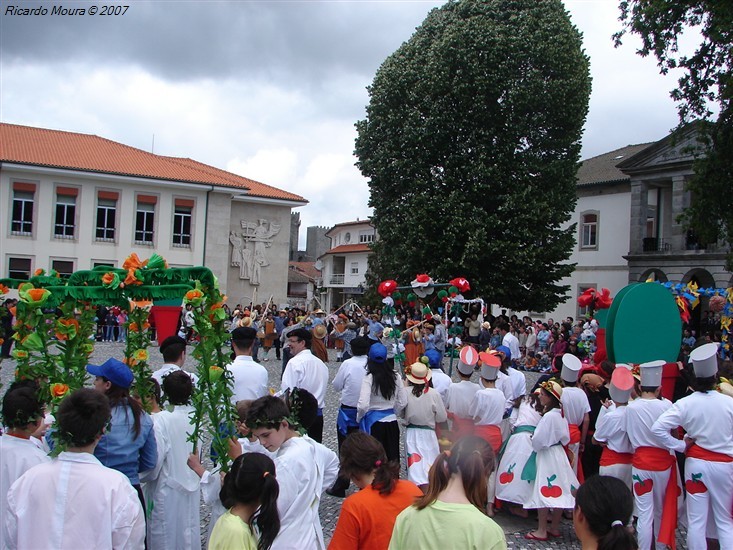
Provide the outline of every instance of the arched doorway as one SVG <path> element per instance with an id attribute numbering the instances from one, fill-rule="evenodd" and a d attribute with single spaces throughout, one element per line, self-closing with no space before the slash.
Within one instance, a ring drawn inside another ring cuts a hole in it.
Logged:
<path id="1" fill-rule="evenodd" d="M 668 279 L 665 273 L 659 269 L 655 268 L 645 270 L 639 278 L 639 282 L 645 282 L 649 280 L 657 282 L 667 282 Z"/>
<path id="2" fill-rule="evenodd" d="M 689 326 L 694 331 L 697 336 L 701 336 L 711 328 L 702 322 L 710 315 L 709 310 L 709 297 L 704 296 L 700 296 L 700 302 L 698 306 L 691 311 Z M 693 283 L 697 284 L 697 288 L 711 288 L 715 287 L 715 279 L 705 268 L 694 268 L 687 272 L 682 279 L 682 284 Z"/>

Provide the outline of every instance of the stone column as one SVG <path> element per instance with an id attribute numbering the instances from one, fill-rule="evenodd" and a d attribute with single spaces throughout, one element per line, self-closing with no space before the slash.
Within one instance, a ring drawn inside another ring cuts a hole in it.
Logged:
<path id="1" fill-rule="evenodd" d="M 648 185 L 641 180 L 631 178 L 631 201 L 630 224 L 630 241 L 629 248 L 630 254 L 640 254 L 643 250 L 643 239 L 646 235 L 646 224 L 648 204 Z"/>
<path id="2" fill-rule="evenodd" d="M 686 231 L 682 224 L 677 221 L 677 217 L 689 206 L 690 202 L 689 192 L 685 191 L 685 183 L 686 179 L 684 175 L 677 175 L 672 178 L 672 213 L 670 241 L 671 247 L 671 251 L 682 251 L 686 249 Z"/>

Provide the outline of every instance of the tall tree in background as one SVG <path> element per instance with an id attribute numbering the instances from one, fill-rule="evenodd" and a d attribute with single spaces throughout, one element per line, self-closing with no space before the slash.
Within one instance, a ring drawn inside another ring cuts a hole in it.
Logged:
<path id="1" fill-rule="evenodd" d="M 380 235 L 369 263 L 373 279 L 395 278 L 406 282 L 422 271 L 443 282 L 455 276 L 465 276 L 479 295 L 513 309 L 550 310 L 564 299 L 569 287 L 558 282 L 573 271 L 574 265 L 567 262 L 575 241 L 575 226 L 560 227 L 569 220 L 576 202 L 575 184 L 582 129 L 587 112 L 590 89 L 589 62 L 582 50 L 581 37 L 559 0 L 459 0 L 432 10 L 413 36 L 381 64 L 371 87 L 366 119 L 357 123 L 356 153 L 360 170 L 369 180 L 374 223 Z"/>
<path id="2" fill-rule="evenodd" d="M 718 106 L 719 113 L 715 122 L 699 125 L 703 139 L 709 147 L 708 155 L 694 163 L 695 175 L 687 184 L 691 194 L 691 204 L 682 217 L 702 242 L 710 243 L 718 241 L 729 246 L 733 243 L 733 56 L 733 2 L 728 0 L 632 0 L 620 2 L 620 20 L 625 27 L 614 36 L 617 46 L 626 32 L 641 36 L 642 46 L 637 52 L 642 56 L 655 55 L 662 74 L 667 74 L 670 69 L 681 69 L 683 73 L 671 95 L 677 103 L 681 126 L 694 120 L 710 120 L 714 118 L 713 105 Z M 694 27 L 700 31 L 701 39 L 692 55 L 684 55 L 679 52 L 678 41 L 685 31 Z M 733 255 L 729 253 L 726 268 L 733 271 Z"/>

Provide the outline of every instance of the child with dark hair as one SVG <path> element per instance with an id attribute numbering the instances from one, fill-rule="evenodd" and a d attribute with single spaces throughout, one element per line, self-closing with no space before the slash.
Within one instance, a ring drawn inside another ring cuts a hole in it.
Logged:
<path id="1" fill-rule="evenodd" d="M 354 432 L 345 439 L 341 447 L 341 460 L 340 475 L 353 481 L 360 491 L 350 496 L 344 501 L 334 533 L 329 546 L 329 550 L 344 550 L 357 548 L 367 550 L 387 550 L 397 515 L 423 494 L 415 484 L 409 481 L 399 479 L 400 464 L 396 461 L 388 461 L 383 446 L 373 437 L 362 432 Z"/>
<path id="2" fill-rule="evenodd" d="M 245 453 L 236 458 L 230 471 L 225 476 L 220 493 L 220 501 L 228 509 L 217 521 L 212 531 L 208 550 L 227 550 L 235 548 L 245 550 L 269 550 L 280 529 L 280 520 L 277 507 L 279 491 L 275 464 L 268 456 L 258 453 Z"/>
<path id="3" fill-rule="evenodd" d="M 6 543 L 13 548 L 143 548 L 145 533 L 145 520 L 138 496 L 125 475 L 102 465 L 92 454 L 102 435 L 111 415 L 109 400 L 99 392 L 83 387 L 62 400 L 56 416 L 59 436 L 67 448 L 52 462 L 35 466 L 15 482 L 8 493 L 6 521 Z"/>
<path id="4" fill-rule="evenodd" d="M 152 415 L 156 442 L 158 459 L 154 469 L 141 475 L 141 479 L 145 484 L 145 499 L 148 510 L 148 542 L 151 548 L 171 550 L 200 548 L 200 538 L 199 477 L 186 466 L 191 447 L 187 437 L 194 429 L 191 419 L 193 407 L 189 404 L 193 388 L 191 377 L 182 370 L 171 372 L 163 378 L 162 388 L 165 397 L 173 408 L 169 410 L 165 409 Z"/>
<path id="5" fill-rule="evenodd" d="M 573 518 L 574 529 L 583 548 L 594 548 L 598 550 L 637 550 L 638 546 L 634 536 L 627 526 L 630 521 L 633 510 L 633 497 L 625 483 L 617 478 L 609 476 L 596 475 L 591 477 L 581 485 L 577 492 Z"/>
<path id="6" fill-rule="evenodd" d="M 39 464 L 49 462 L 50 458 L 31 439 L 33 435 L 43 423 L 44 411 L 43 403 L 38 399 L 37 392 L 29 387 L 19 387 L 15 389 L 11 388 L 5 394 L 2 404 L 2 419 L 7 431 L 0 436 L 0 517 L 6 518 L 6 496 L 12 484 L 29 469 Z"/>
<path id="7" fill-rule="evenodd" d="M 273 396 L 265 396 L 253 401 L 246 417 L 246 425 L 269 451 L 276 452 L 275 462 L 279 475 L 280 493 L 278 499 L 281 525 L 280 532 L 271 546 L 276 549 L 296 548 L 324 549 L 325 545 L 318 510 L 318 504 L 322 494 L 336 479 L 338 472 L 338 460 L 334 452 L 308 437 L 300 435 L 314 419 L 312 402 L 316 400 L 304 390 L 298 389 L 291 392 L 288 405 L 282 400 Z"/>
<path id="8" fill-rule="evenodd" d="M 479 437 L 469 436 L 458 441 L 451 449 L 440 454 L 431 468 L 429 484 L 426 494 L 417 501 L 415 505 L 406 509 L 398 515 L 389 546 L 390 550 L 457 548 L 480 548 L 488 550 L 505 550 L 507 546 L 503 531 L 492 519 L 485 515 L 488 479 L 494 468 L 494 453 L 489 444 Z"/>

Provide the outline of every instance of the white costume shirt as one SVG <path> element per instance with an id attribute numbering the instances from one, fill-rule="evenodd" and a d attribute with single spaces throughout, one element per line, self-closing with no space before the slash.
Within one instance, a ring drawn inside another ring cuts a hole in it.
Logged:
<path id="1" fill-rule="evenodd" d="M 333 451 L 307 437 L 307 436 L 290 438 L 278 449 L 275 459 L 279 492 L 277 503 L 281 523 L 280 532 L 273 542 L 272 550 L 326 549 L 319 517 L 319 504 L 322 493 L 336 481 L 339 468 L 338 458 Z"/>
<path id="2" fill-rule="evenodd" d="M 472 401 L 476 393 L 481 390 L 479 385 L 469 381 L 463 380 L 459 382 L 451 384 L 446 393 L 446 409 L 451 413 L 462 418 L 467 419 L 472 418 L 469 409 Z"/>
<path id="3" fill-rule="evenodd" d="M 590 412 L 590 405 L 586 394 L 581 388 L 573 387 L 565 387 L 562 392 L 561 401 L 563 412 L 568 424 L 572 424 L 580 427 L 583 422 L 585 414 Z"/>
<path id="4" fill-rule="evenodd" d="M 685 452 L 685 442 L 671 436 L 670 431 L 680 426 L 684 428 L 688 437 L 695 439 L 695 443 L 706 450 L 733 456 L 733 399 L 716 391 L 696 392 L 677 401 L 655 421 L 652 427 L 652 432 L 660 442 L 659 446 L 665 447 L 680 452 Z"/>
<path id="5" fill-rule="evenodd" d="M 532 405 L 526 396 L 515 411 L 510 418 L 511 427 L 526 426 L 537 426 L 542 416 Z"/>
<path id="6" fill-rule="evenodd" d="M 367 355 L 355 356 L 345 361 L 341 364 L 337 373 L 332 383 L 333 388 L 337 391 L 341 393 L 341 404 L 353 407 L 357 406 L 363 380 L 366 374 Z"/>
<path id="7" fill-rule="evenodd" d="M 328 368 L 319 358 L 313 355 L 309 349 L 304 349 L 289 360 L 282 377 L 281 390 L 283 392 L 290 388 L 302 388 L 314 395 L 318 402 L 318 408 L 323 409 L 325 405 L 325 397 L 327 389 L 329 373 Z"/>
<path id="8" fill-rule="evenodd" d="M 505 411 L 512 408 L 514 403 L 515 399 L 525 394 L 525 390 L 520 395 L 515 395 L 515 389 L 509 376 L 509 375 L 499 371 L 496 383 L 496 388 L 501 390 L 505 396 Z"/>
<path id="9" fill-rule="evenodd" d="M 635 450 L 640 447 L 654 447 L 665 448 L 650 430 L 657 419 L 672 406 L 671 402 L 665 399 L 648 399 L 640 398 L 631 402 L 627 405 L 626 420 L 626 431 L 632 446 Z"/>
<path id="10" fill-rule="evenodd" d="M 145 519 L 138 495 L 126 475 L 102 465 L 91 453 L 62 452 L 56 460 L 33 468 L 16 481 L 8 493 L 8 511 L 5 522 L 7 548 L 12 549 L 126 549 L 138 550 L 142 548 L 145 535 Z"/>
<path id="11" fill-rule="evenodd" d="M 483 388 L 475 394 L 473 399 L 469 407 L 469 416 L 474 418 L 476 425 L 493 425 L 497 426 L 501 424 L 505 409 L 504 407 L 505 403 L 503 392 L 495 388 Z"/>
<path id="12" fill-rule="evenodd" d="M 181 367 L 175 364 L 167 363 L 150 375 L 162 386 L 163 380 L 164 377 L 171 373 L 179 370 L 184 372 L 190 376 L 193 382 L 194 386 L 196 386 L 198 382 L 198 376 L 194 373 L 186 371 Z"/>
<path id="13" fill-rule="evenodd" d="M 28 470 L 37 465 L 52 461 L 32 439 L 24 439 L 6 434 L 0 435 L 0 550 L 4 549 L 2 531 L 4 520 L 7 516 L 6 508 L 7 500 L 6 496 L 12 484 Z"/>
<path id="14" fill-rule="evenodd" d="M 597 421 L 594 437 L 597 441 L 607 444 L 608 448 L 618 453 L 633 453 L 633 448 L 626 432 L 626 414 L 627 406 L 621 406 L 607 410 L 605 414 Z"/>
<path id="15" fill-rule="evenodd" d="M 241 400 L 255 400 L 261 397 L 269 394 L 268 385 L 268 374 L 266 368 L 254 361 L 251 356 L 243 355 L 239 355 L 226 368 L 232 373 L 234 382 L 232 399 L 231 400 L 233 404 Z"/>
<path id="16" fill-rule="evenodd" d="M 164 410 L 152 415 L 158 452 L 158 460 L 154 469 L 141 475 L 141 482 L 145 482 L 144 489 L 146 504 L 149 510 L 148 541 L 150 548 L 165 550 L 200 549 L 200 531 L 199 476 L 187 466 L 187 460 L 193 446 L 187 441 L 188 433 L 194 432 L 190 417 L 193 406 L 174 406 L 173 411 Z"/>
<path id="17" fill-rule="evenodd" d="M 361 421 L 364 415 L 370 410 L 380 410 L 394 408 L 395 415 L 391 414 L 379 420 L 381 422 L 389 422 L 398 420 L 396 415 L 404 409 L 407 403 L 407 391 L 399 375 L 395 373 L 396 389 L 395 394 L 389 399 L 385 399 L 380 393 L 376 393 L 372 390 L 373 376 L 370 374 L 366 374 L 362 382 L 360 394 L 357 406 L 357 421 Z"/>
<path id="18" fill-rule="evenodd" d="M 502 345 L 508 347 L 511 353 L 511 360 L 516 361 L 520 359 L 521 355 L 518 338 L 511 333 L 512 332 L 507 332 L 502 340 Z"/>
<path id="19" fill-rule="evenodd" d="M 527 390 L 526 378 L 524 374 L 518 370 L 510 366 L 507 370 L 510 382 L 512 386 L 513 392 L 515 399 L 526 394 Z"/>
<path id="20" fill-rule="evenodd" d="M 445 404 L 448 388 L 451 386 L 452 382 L 450 377 L 440 369 L 431 369 L 432 373 L 432 379 L 433 387 L 439 394 Z"/>
<path id="21" fill-rule="evenodd" d="M 532 446 L 534 451 L 538 452 L 543 449 L 548 448 L 558 443 L 565 445 L 569 444 L 570 438 L 568 424 L 562 415 L 560 409 L 554 408 L 543 415 L 538 423 L 535 431 L 532 437 Z"/>

